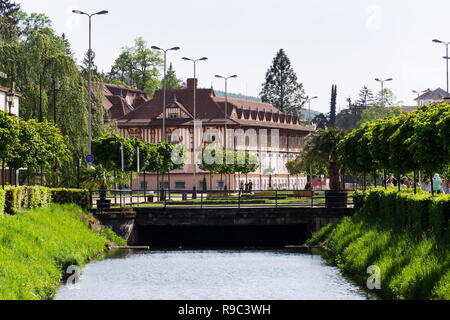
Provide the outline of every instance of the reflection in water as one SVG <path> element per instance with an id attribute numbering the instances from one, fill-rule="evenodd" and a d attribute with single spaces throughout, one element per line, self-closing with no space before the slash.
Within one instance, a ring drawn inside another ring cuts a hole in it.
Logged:
<path id="1" fill-rule="evenodd" d="M 161 252 L 133 253 L 92 263 L 85 267 L 80 283 L 76 287 L 67 284 L 58 291 L 56 299 L 65 300 L 69 299 L 92 300 L 102 299 L 139 300 L 147 299 L 154 300 L 242 300 L 258 300 L 349 299 L 368 299 L 367 295 L 362 291 L 342 277 L 338 269 L 323 264 L 321 256 L 283 251 L 171 251 Z"/>

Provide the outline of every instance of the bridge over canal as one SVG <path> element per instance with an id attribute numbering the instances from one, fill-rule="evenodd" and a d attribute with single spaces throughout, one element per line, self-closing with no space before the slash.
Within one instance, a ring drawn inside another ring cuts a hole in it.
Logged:
<path id="1" fill-rule="evenodd" d="M 212 208 L 186 207 L 140 207 L 104 210 L 95 214 L 102 224 L 110 227 L 117 233 L 129 241 L 129 245 L 148 245 L 152 247 L 177 248 L 226 247 L 277 247 L 289 245 L 300 245 L 314 232 L 319 231 L 322 227 L 339 219 L 353 214 L 353 208 L 299 207 L 284 207 L 246 207 L 242 208 L 216 207 Z"/>

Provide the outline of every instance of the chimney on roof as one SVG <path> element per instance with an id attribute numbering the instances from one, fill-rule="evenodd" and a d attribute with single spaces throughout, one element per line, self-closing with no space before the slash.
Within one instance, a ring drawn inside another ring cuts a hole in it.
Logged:
<path id="1" fill-rule="evenodd" d="M 192 89 L 197 88 L 198 83 L 198 79 L 194 78 L 191 78 L 187 79 L 187 89 Z"/>

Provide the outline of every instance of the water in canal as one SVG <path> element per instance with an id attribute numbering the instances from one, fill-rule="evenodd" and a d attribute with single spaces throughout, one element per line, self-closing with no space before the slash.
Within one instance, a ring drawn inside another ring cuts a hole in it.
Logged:
<path id="1" fill-rule="evenodd" d="M 320 255 L 298 253 L 291 250 L 253 251 L 172 251 L 128 252 L 89 264 L 84 269 L 78 285 L 63 285 L 55 297 L 60 300 L 108 300 L 112 299 L 129 300 L 242 300 L 293 300 L 316 299 L 324 300 L 355 299 L 369 299 L 367 294 L 342 276 L 338 268 L 325 265 Z"/>

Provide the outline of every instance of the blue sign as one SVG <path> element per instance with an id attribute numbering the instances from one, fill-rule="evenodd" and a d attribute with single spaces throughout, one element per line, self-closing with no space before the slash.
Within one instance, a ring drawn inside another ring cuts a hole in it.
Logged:
<path id="1" fill-rule="evenodd" d="M 94 161 L 94 156 L 90 154 L 86 156 L 86 162 L 89 163 L 93 163 Z"/>

